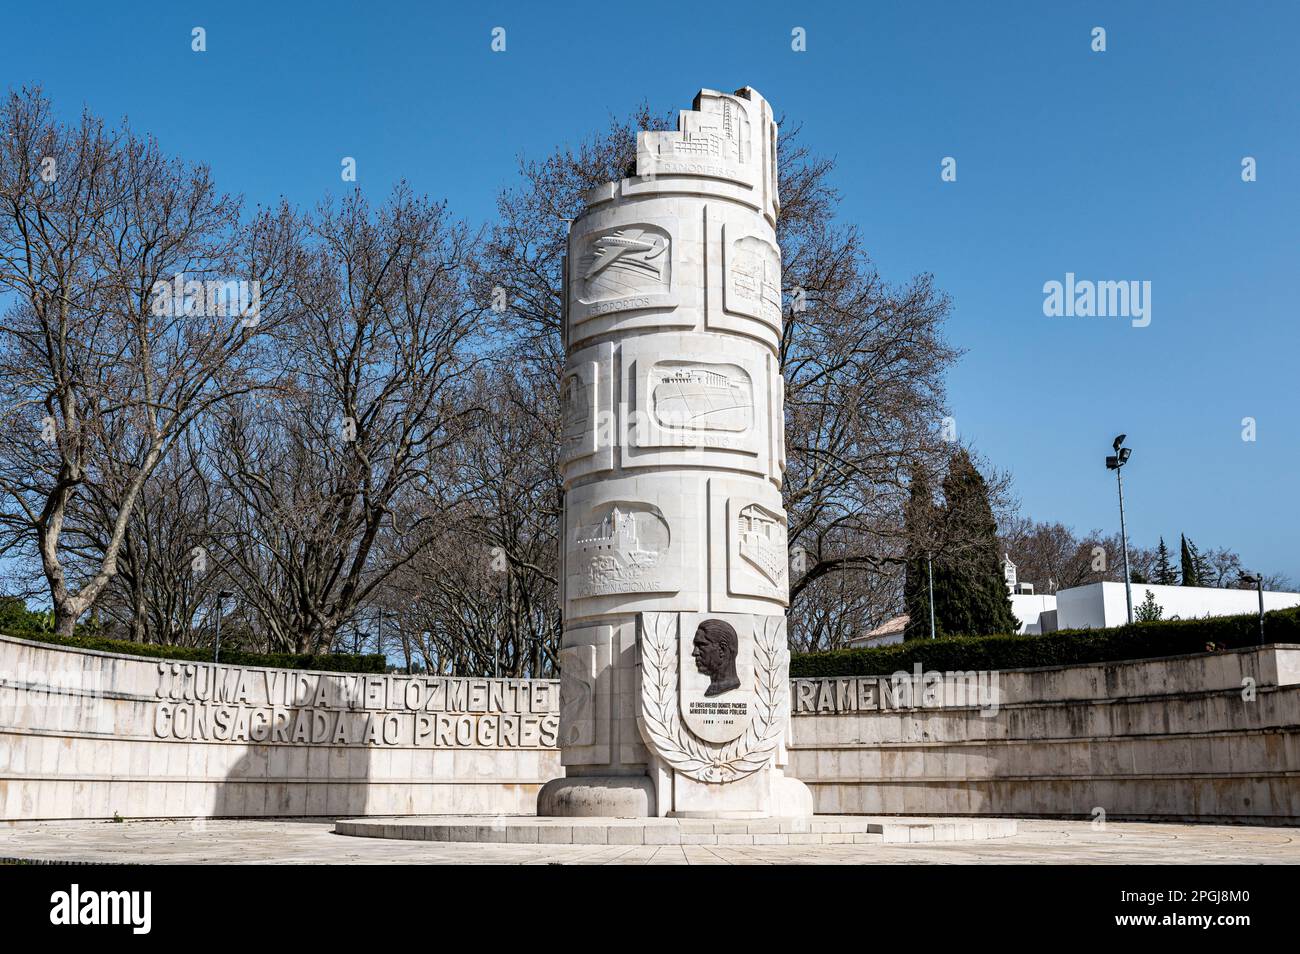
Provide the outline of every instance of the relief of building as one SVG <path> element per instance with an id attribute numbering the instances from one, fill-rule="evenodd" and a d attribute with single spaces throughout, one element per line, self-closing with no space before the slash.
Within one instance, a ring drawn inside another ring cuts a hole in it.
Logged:
<path id="1" fill-rule="evenodd" d="M 578 374 L 570 374 L 564 379 L 560 395 L 562 424 L 561 441 L 567 453 L 572 453 L 581 445 L 588 434 L 591 423 L 591 398 L 588 387 Z"/>
<path id="2" fill-rule="evenodd" d="M 739 555 L 752 570 L 761 576 L 764 582 L 774 588 L 784 588 L 787 580 L 787 533 L 784 519 L 756 505 L 752 504 L 741 509 L 737 518 L 735 529 Z"/>
<path id="3" fill-rule="evenodd" d="M 780 257 L 778 251 L 764 240 L 750 236 L 735 241 L 731 249 L 728 272 L 729 289 L 732 297 L 748 311 L 779 328 L 781 318 L 782 304 Z"/>
<path id="4" fill-rule="evenodd" d="M 749 120 L 743 107 L 732 100 L 723 99 L 717 112 L 709 113 L 692 111 L 684 112 L 677 135 L 662 137 L 657 143 L 656 158 L 668 161 L 696 161 L 707 160 L 743 165 L 749 161 L 751 149 L 750 143 Z"/>
<path id="5" fill-rule="evenodd" d="M 683 364 L 661 363 L 652 370 L 652 399 L 655 419 L 662 427 L 714 431 L 743 432 L 751 426 L 753 410 L 752 390 L 748 377 L 740 367 L 727 365 Z"/>

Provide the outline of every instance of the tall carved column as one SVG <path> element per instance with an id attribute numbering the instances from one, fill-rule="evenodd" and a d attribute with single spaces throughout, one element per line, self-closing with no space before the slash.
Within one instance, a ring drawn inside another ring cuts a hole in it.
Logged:
<path id="1" fill-rule="evenodd" d="M 732 95 L 702 90 L 674 132 L 639 132 L 635 176 L 593 189 L 569 237 L 565 325 L 567 364 L 563 386 L 562 667 L 560 743 L 567 777 L 549 783 L 538 799 L 542 815 L 810 815 L 807 787 L 782 775 L 789 710 L 785 610 L 788 604 L 787 526 L 780 490 L 785 463 L 779 347 L 782 329 L 781 264 L 774 231 L 777 212 L 776 128 L 768 102 L 748 87 Z"/>

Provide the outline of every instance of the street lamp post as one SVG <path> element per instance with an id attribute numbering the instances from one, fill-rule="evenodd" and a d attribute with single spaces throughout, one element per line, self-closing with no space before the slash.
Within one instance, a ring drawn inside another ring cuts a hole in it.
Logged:
<path id="1" fill-rule="evenodd" d="M 225 600 L 234 595 L 232 591 L 218 591 L 217 596 L 214 648 L 213 655 L 213 664 L 219 663 L 219 656 L 221 633 L 221 621 L 223 605 Z"/>
<path id="2" fill-rule="evenodd" d="M 1114 439 L 1113 446 L 1115 454 L 1106 457 L 1106 467 L 1116 472 L 1119 502 L 1123 564 L 1127 612 L 1127 622 L 1132 625 L 1133 613 L 1130 572 L 1125 522 L 1121 469 L 1127 462 L 1131 454 L 1131 449 L 1122 446 L 1127 435 L 1121 434 Z"/>
<path id="3" fill-rule="evenodd" d="M 1240 577 L 1241 582 L 1252 585 L 1256 588 L 1258 596 L 1258 612 L 1259 646 L 1265 645 L 1264 622 L 1264 606 L 1262 585 L 1263 581 L 1262 574 L 1251 575 L 1243 572 Z"/>
<path id="4" fill-rule="evenodd" d="M 929 603 L 929 612 L 930 638 L 933 640 L 936 634 L 935 627 L 934 608 L 933 585 L 932 558 L 931 552 L 927 552 L 928 597 Z"/>

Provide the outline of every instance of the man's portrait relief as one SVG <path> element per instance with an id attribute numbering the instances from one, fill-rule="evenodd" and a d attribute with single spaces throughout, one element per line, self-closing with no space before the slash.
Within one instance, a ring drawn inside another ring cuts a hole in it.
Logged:
<path id="1" fill-rule="evenodd" d="M 699 672 L 711 679 L 704 696 L 715 697 L 740 687 L 736 666 L 736 660 L 738 652 L 738 637 L 734 628 L 724 620 L 706 619 L 699 624 L 694 637 L 692 654 Z"/>

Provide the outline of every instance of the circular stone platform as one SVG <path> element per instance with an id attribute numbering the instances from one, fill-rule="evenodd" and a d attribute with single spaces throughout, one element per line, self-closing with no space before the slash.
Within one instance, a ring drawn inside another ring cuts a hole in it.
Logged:
<path id="1" fill-rule="evenodd" d="M 1013 836 L 1017 831 L 1016 819 L 1001 819 L 839 816 L 826 815 L 809 818 L 779 818 L 756 820 L 723 820 L 680 818 L 576 818 L 513 816 L 458 816 L 380 817 L 336 820 L 334 830 L 337 834 L 363 837 L 447 842 L 608 845 L 788 845 L 893 843 L 983 840 Z"/>

